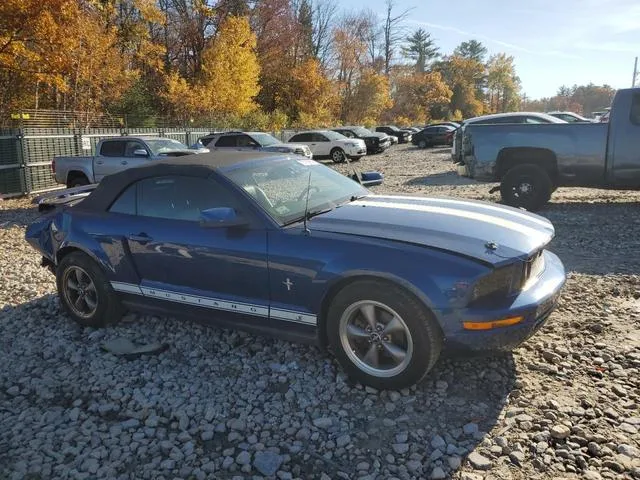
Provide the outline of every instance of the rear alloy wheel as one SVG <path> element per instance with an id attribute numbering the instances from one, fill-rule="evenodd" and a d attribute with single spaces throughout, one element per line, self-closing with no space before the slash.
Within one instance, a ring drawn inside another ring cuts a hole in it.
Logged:
<path id="1" fill-rule="evenodd" d="M 334 163 L 341 163 L 345 162 L 346 158 L 345 152 L 342 149 L 338 148 L 334 148 L 331 152 L 331 157 Z"/>
<path id="2" fill-rule="evenodd" d="M 418 300 L 396 285 L 376 280 L 366 280 L 352 283 L 341 289 L 334 299 L 328 312 L 327 332 L 330 344 L 338 360 L 349 376 L 360 383 L 379 389 L 400 389 L 408 387 L 421 380 L 434 365 L 442 348 L 442 334 L 432 315 Z"/>
<path id="3" fill-rule="evenodd" d="M 428 148 L 427 147 L 427 142 L 424 140 L 420 140 L 418 144 L 418 147 L 422 149 Z"/>
<path id="4" fill-rule="evenodd" d="M 66 255 L 57 267 L 56 272 L 57 287 L 61 305 L 76 322 L 84 326 L 95 327 L 101 327 L 118 320 L 124 312 L 123 308 L 105 275 L 97 264 L 87 255 L 78 251 Z"/>
<path id="5" fill-rule="evenodd" d="M 537 210 L 547 203 L 551 197 L 553 189 L 553 184 L 549 176 L 545 170 L 536 165 L 530 164 L 522 164 L 512 168 L 503 176 L 500 187 L 501 195 L 503 202 L 508 205 L 515 207 L 521 207 L 531 211 Z"/>

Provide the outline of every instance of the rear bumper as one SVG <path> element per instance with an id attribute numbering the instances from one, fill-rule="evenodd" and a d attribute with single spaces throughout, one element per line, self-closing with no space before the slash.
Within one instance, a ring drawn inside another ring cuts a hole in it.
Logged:
<path id="1" fill-rule="evenodd" d="M 489 351 L 512 350 L 530 338 L 544 325 L 555 308 L 562 288 L 566 280 L 564 266 L 558 257 L 550 252 L 545 251 L 545 270 L 536 283 L 529 289 L 521 293 L 507 305 L 495 307 L 469 308 L 456 311 L 445 319 L 445 335 L 447 348 L 455 350 Z M 464 321 L 479 322 L 488 322 L 523 315 L 523 320 L 516 325 L 496 328 L 489 330 L 466 330 L 461 326 Z"/>

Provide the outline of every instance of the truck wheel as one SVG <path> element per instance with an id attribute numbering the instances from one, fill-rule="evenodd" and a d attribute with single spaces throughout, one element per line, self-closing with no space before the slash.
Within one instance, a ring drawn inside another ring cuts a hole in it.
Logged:
<path id="1" fill-rule="evenodd" d="M 420 140 L 418 144 L 418 147 L 422 149 L 426 149 L 427 147 L 428 146 L 426 141 L 424 140 Z"/>
<path id="2" fill-rule="evenodd" d="M 87 185 L 89 185 L 89 182 L 85 175 L 78 175 L 70 178 L 67 182 L 67 187 L 70 188 Z"/>
<path id="3" fill-rule="evenodd" d="M 537 210 L 547 203 L 551 197 L 553 188 L 553 184 L 548 174 L 544 169 L 532 164 L 522 164 L 512 168 L 503 176 L 500 187 L 501 195 L 503 202 L 508 205 L 515 207 L 522 207 L 528 210 L 533 211 Z"/>
<path id="4" fill-rule="evenodd" d="M 378 280 L 365 280 L 352 283 L 340 290 L 331 303 L 328 313 L 326 326 L 328 339 L 336 358 L 349 376 L 359 382 L 377 389 L 388 389 L 393 390 L 406 388 L 420 381 L 434 365 L 439 356 L 443 342 L 442 331 L 430 311 L 419 301 L 399 286 Z"/>

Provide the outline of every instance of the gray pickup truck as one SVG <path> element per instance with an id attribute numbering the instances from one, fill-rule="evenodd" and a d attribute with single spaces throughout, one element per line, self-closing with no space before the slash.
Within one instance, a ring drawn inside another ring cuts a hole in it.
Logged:
<path id="1" fill-rule="evenodd" d="M 72 187 L 86 185 L 100 182 L 104 176 L 129 168 L 142 165 L 150 161 L 161 159 L 171 156 L 181 156 L 209 152 L 206 148 L 192 149 L 174 139 L 159 137 L 153 138 L 124 136 L 104 139 L 98 143 L 95 156 L 56 156 L 52 161 L 52 168 L 57 182 Z"/>
<path id="2" fill-rule="evenodd" d="M 640 88 L 620 89 L 613 99 L 609 123 L 508 124 L 477 125 L 471 124 L 462 127 L 460 154 L 453 159 L 458 162 L 458 173 L 480 181 L 500 182 L 500 186 L 490 191 L 501 191 L 502 201 L 509 205 L 534 210 L 538 209 L 548 202 L 553 191 L 560 186 L 572 186 L 630 190 L 640 190 Z"/>

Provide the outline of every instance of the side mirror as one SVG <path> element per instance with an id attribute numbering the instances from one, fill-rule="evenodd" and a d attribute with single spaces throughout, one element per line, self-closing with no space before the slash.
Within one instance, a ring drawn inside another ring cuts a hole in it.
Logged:
<path id="1" fill-rule="evenodd" d="M 200 211 L 200 226 L 209 228 L 232 227 L 238 227 L 247 225 L 248 223 L 244 218 L 238 215 L 234 208 L 227 207 L 217 207 Z"/>
<path id="2" fill-rule="evenodd" d="M 135 151 L 134 149 L 133 155 L 137 157 L 147 157 L 149 156 L 148 152 L 144 149 L 136 149 Z"/>
<path id="3" fill-rule="evenodd" d="M 351 178 L 356 181 L 360 183 L 363 187 L 368 187 L 380 185 L 383 183 L 384 176 L 382 173 L 375 171 L 370 171 L 368 172 L 364 172 L 360 173 L 359 178 L 354 174 Z"/>

